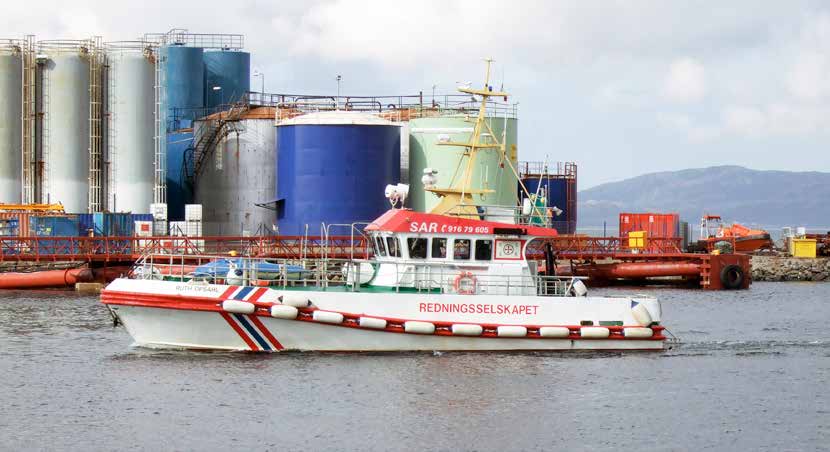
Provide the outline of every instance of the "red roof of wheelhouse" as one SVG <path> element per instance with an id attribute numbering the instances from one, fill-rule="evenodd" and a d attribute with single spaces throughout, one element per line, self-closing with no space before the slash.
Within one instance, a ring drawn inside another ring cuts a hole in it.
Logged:
<path id="1" fill-rule="evenodd" d="M 554 237 L 558 235 L 556 229 L 527 225 L 521 225 L 480 220 L 435 214 L 417 212 L 407 209 L 391 209 L 378 218 L 365 228 L 368 231 L 378 231 L 404 233 L 432 233 L 445 234 L 449 233 L 462 234 L 487 235 L 497 234 L 496 229 L 506 230 L 500 234 L 519 235 L 525 235 L 541 237 Z M 515 232 L 506 232 L 507 230 L 514 231 L 521 230 L 521 233 Z"/>

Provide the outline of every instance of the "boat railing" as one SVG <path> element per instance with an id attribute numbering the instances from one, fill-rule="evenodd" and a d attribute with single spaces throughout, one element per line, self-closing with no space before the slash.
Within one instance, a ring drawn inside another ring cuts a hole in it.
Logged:
<path id="1" fill-rule="evenodd" d="M 165 254 L 161 255 L 149 253 L 141 257 L 131 271 L 131 278 L 138 279 L 179 281 L 191 284 L 220 284 L 288 289 L 312 289 L 325 290 L 409 292 L 433 294 L 470 294 L 516 296 L 567 296 L 573 293 L 574 284 L 578 277 L 530 275 L 504 275 L 475 273 L 468 268 L 444 264 L 383 263 L 382 267 L 375 261 L 363 260 L 315 259 L 273 259 L 210 255 L 198 256 Z"/>

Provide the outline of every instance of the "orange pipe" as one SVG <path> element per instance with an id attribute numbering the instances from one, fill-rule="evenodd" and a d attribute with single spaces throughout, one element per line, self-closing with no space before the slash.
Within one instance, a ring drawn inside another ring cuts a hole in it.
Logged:
<path id="1" fill-rule="evenodd" d="M 40 271 L 24 273 L 16 272 L 0 273 L 0 289 L 14 289 L 47 288 L 73 286 L 77 282 L 88 282 L 93 280 L 93 274 L 91 270 L 87 268 L 74 268 L 76 269 L 56 270 Z"/>
<path id="2" fill-rule="evenodd" d="M 579 275 L 588 276 L 601 279 L 632 279 L 652 277 L 679 276 L 700 276 L 700 267 L 698 263 L 682 262 L 627 262 L 625 263 L 601 264 L 578 268 L 576 272 Z"/>

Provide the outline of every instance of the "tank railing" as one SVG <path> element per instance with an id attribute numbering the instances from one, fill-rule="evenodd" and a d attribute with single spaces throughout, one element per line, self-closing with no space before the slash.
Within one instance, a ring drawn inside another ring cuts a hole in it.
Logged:
<path id="1" fill-rule="evenodd" d="M 82 53 L 89 53 L 93 51 L 95 46 L 95 41 L 94 37 L 89 39 L 77 40 L 41 40 L 36 43 L 38 51 L 46 51 L 55 50 L 59 51 L 76 50 Z"/>
<path id="2" fill-rule="evenodd" d="M 159 45 L 198 47 L 208 49 L 214 49 L 238 51 L 244 49 L 244 35 L 240 34 L 213 34 L 191 33 L 184 29 L 174 29 L 164 33 L 146 33 L 143 40 L 155 43 Z"/>
<path id="3" fill-rule="evenodd" d="M 576 164 L 572 162 L 561 162 L 521 161 L 518 166 L 520 177 L 542 176 L 548 178 L 576 178 Z"/>
<path id="4" fill-rule="evenodd" d="M 154 52 L 158 46 L 155 43 L 147 41 L 135 40 L 137 41 L 114 41 L 104 42 L 103 45 L 104 49 L 108 51 L 133 50 L 138 50 L 148 52 Z"/>
<path id="5" fill-rule="evenodd" d="M 21 39 L 0 39 L 0 50 L 7 50 L 18 53 L 22 53 L 25 46 L 25 40 Z"/>

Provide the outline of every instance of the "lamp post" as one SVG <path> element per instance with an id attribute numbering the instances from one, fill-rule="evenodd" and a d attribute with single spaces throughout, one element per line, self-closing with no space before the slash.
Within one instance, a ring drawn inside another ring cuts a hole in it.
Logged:
<path id="1" fill-rule="evenodd" d="M 336 77 L 337 85 L 337 92 L 336 109 L 339 109 L 340 91 L 340 83 L 342 79 L 342 77 L 339 73 Z"/>
<path id="2" fill-rule="evenodd" d="M 258 70 L 255 70 L 253 76 L 256 77 L 260 77 L 261 79 L 261 93 L 264 99 L 265 89 L 264 91 L 265 74 Z"/>
<path id="3" fill-rule="evenodd" d="M 222 106 L 224 103 L 223 97 L 223 93 L 221 93 L 222 87 L 220 86 L 213 86 L 212 89 L 214 92 L 219 91 L 220 97 L 220 108 L 222 108 Z"/>

